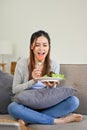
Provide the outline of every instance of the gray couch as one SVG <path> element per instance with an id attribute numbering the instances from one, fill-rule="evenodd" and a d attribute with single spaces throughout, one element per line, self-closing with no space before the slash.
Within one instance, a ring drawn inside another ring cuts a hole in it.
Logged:
<path id="1" fill-rule="evenodd" d="M 79 130 L 77 129 L 82 130 L 86 130 L 87 128 L 87 64 L 61 64 L 61 73 L 65 75 L 66 79 L 66 80 L 61 82 L 61 85 L 70 86 L 72 86 L 78 90 L 76 94 L 76 95 L 80 100 L 80 104 L 79 108 L 74 112 L 83 114 L 83 119 L 82 121 L 77 123 L 77 122 L 70 123 L 61 125 L 46 125 L 36 124 L 32 124 L 28 126 L 28 130 L 30 128 L 32 128 L 32 130 Z M 9 119 L 15 120 L 9 115 L 7 114 L 2 114 L 1 113 L 0 118 Z"/>

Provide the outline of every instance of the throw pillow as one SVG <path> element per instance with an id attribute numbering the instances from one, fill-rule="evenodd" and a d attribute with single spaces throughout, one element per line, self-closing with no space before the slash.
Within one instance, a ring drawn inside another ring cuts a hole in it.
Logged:
<path id="1" fill-rule="evenodd" d="M 13 76 L 9 74 L 2 71 L 0 71 L 0 112 L 1 114 L 5 114 L 8 113 L 7 110 L 7 108 L 9 104 L 11 101 L 12 88 Z"/>
<path id="2" fill-rule="evenodd" d="M 77 91 L 73 88 L 59 87 L 55 87 L 57 88 L 51 88 L 35 89 L 33 91 L 33 89 L 22 91 L 24 92 L 21 92 L 18 94 L 14 96 L 14 101 L 22 104 L 34 109 L 44 109 L 52 106 L 57 104 L 58 103 L 62 101 L 70 96 L 71 96 Z"/>

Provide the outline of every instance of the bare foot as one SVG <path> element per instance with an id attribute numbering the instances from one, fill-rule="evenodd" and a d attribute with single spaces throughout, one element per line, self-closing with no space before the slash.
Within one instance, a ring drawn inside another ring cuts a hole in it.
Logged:
<path id="1" fill-rule="evenodd" d="M 24 121 L 20 119 L 19 121 L 18 119 L 19 124 L 21 125 L 25 125 L 25 122 Z"/>
<path id="2" fill-rule="evenodd" d="M 61 124 L 62 123 L 63 124 L 73 122 L 80 122 L 82 119 L 82 115 L 80 114 L 70 114 L 70 115 L 60 118 L 55 119 L 54 122 L 56 124 Z"/>
<path id="3" fill-rule="evenodd" d="M 18 121 L 20 125 L 21 130 L 27 130 L 27 129 L 26 125 L 24 121 L 20 119 L 19 121 L 18 119 Z"/>
<path id="4" fill-rule="evenodd" d="M 72 114 L 70 115 L 69 115 L 65 117 L 61 118 L 64 120 L 64 123 L 76 122 L 80 122 L 82 119 L 82 115 L 80 114 Z"/>

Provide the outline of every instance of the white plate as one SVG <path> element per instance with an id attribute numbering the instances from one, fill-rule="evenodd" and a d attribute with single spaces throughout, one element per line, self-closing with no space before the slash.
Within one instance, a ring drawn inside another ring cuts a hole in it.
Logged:
<path id="1" fill-rule="evenodd" d="M 53 82 L 57 82 L 63 80 L 63 78 L 50 77 L 42 77 L 40 78 L 36 78 L 36 80 L 38 80 L 42 82 L 48 81 Z"/>

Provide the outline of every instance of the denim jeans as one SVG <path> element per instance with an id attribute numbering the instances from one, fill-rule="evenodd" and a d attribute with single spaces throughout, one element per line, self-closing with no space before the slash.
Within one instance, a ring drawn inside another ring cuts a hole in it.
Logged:
<path id="1" fill-rule="evenodd" d="M 43 110 L 34 110 L 21 104 L 15 103 L 17 102 L 12 102 L 8 107 L 8 111 L 10 115 L 17 119 L 21 119 L 25 121 L 27 123 L 31 123 L 46 124 L 54 124 L 54 120 L 57 116 L 58 119 L 58 117 L 62 117 L 68 115 L 68 114 L 73 112 L 78 108 L 79 104 L 79 100 L 76 96 L 72 96 L 54 106 L 51 107 Z"/>

